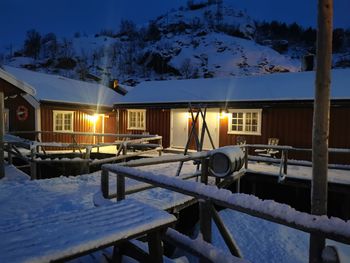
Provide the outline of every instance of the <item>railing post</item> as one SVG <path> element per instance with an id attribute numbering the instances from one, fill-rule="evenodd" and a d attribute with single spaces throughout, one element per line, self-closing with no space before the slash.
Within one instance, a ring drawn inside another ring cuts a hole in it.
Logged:
<path id="1" fill-rule="evenodd" d="M 107 199 L 109 196 L 109 171 L 107 169 L 103 169 L 102 167 L 101 178 L 101 191 L 104 198 Z"/>
<path id="2" fill-rule="evenodd" d="M 125 199 L 125 176 L 121 174 L 117 174 L 117 201 L 121 201 L 121 200 Z"/>
<path id="3" fill-rule="evenodd" d="M 10 143 L 8 143 L 8 148 L 7 146 L 8 151 L 7 155 L 8 153 L 8 162 L 11 166 L 13 162 L 13 161 L 11 149 L 12 149 L 12 144 Z"/>
<path id="4" fill-rule="evenodd" d="M 201 183 L 206 184 L 208 184 L 208 173 L 209 159 L 207 158 L 202 158 L 201 161 Z"/>
<path id="5" fill-rule="evenodd" d="M 284 158 L 283 163 L 283 170 L 284 174 L 287 174 L 288 162 L 288 150 L 283 150 L 283 154 Z"/>
<path id="6" fill-rule="evenodd" d="M 245 146 L 244 158 L 245 162 L 244 160 L 244 165 L 245 169 L 248 169 L 248 148 L 249 150 L 248 146 Z"/>
<path id="7" fill-rule="evenodd" d="M 86 147 L 86 152 L 84 158 L 84 159 L 88 160 L 84 163 L 84 173 L 89 173 L 89 161 L 91 153 L 91 146 L 87 146 L 89 147 Z"/>
<path id="8" fill-rule="evenodd" d="M 100 136 L 97 135 L 96 138 L 97 136 L 97 153 L 99 153 L 99 148 Z"/>
<path id="9" fill-rule="evenodd" d="M 127 155 L 127 142 L 123 142 L 122 147 L 123 147 L 122 150 L 122 155 L 125 156 Z M 128 160 L 126 158 L 122 160 L 125 162 Z"/>
<path id="10" fill-rule="evenodd" d="M 35 157 L 36 151 L 35 153 L 36 147 L 33 147 L 31 150 L 31 155 L 30 170 L 31 180 L 33 180 L 37 179 L 37 163 L 35 161 Z"/>
<path id="11" fill-rule="evenodd" d="M 199 201 L 199 215 L 200 231 L 201 235 L 202 233 L 203 240 L 209 243 L 211 243 L 212 239 L 211 232 L 212 232 L 211 221 L 212 217 L 211 212 L 211 205 L 210 201 L 201 199 Z"/>

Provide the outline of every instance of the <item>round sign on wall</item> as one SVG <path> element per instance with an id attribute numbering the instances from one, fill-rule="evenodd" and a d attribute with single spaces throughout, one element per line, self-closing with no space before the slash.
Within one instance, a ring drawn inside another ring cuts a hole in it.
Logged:
<path id="1" fill-rule="evenodd" d="M 28 108 L 26 106 L 22 105 L 21 105 L 17 107 L 16 114 L 17 118 L 19 121 L 23 121 L 27 120 L 29 113 Z"/>

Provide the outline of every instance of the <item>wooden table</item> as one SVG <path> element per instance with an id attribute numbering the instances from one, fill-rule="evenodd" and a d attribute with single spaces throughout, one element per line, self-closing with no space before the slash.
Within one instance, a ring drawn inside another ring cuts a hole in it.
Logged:
<path id="1" fill-rule="evenodd" d="M 162 247 L 160 237 L 160 233 L 175 222 L 176 218 L 168 213 L 131 199 L 127 199 L 107 206 L 91 208 L 81 211 L 76 211 L 51 215 L 44 217 L 21 221 L 17 223 L 0 225 L 0 262 L 44 262 L 63 261 L 84 255 L 109 246 L 117 245 L 129 240 L 146 235 L 148 236 L 149 252 L 149 259 L 144 259 L 151 262 L 162 262 L 163 258 Z"/>

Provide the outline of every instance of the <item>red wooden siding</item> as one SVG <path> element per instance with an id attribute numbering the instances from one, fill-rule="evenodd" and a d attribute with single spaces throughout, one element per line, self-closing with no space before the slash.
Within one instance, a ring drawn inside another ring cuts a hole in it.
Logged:
<path id="1" fill-rule="evenodd" d="M 163 147 L 170 147 L 170 109 L 146 109 L 146 131 L 138 130 L 127 130 L 127 110 L 121 109 L 119 112 L 119 133 L 124 134 L 141 134 L 144 132 L 149 132 L 149 134 L 155 134 L 159 135 L 163 137 L 162 142 L 163 140 Z"/>
<path id="2" fill-rule="evenodd" d="M 35 111 L 34 107 L 27 102 L 23 97 L 19 96 L 15 97 L 17 98 L 7 98 L 5 101 L 5 108 L 10 110 L 9 111 L 9 131 L 34 131 L 35 129 Z M 24 105 L 28 110 L 28 116 L 26 120 L 19 120 L 17 117 L 16 111 L 18 107 Z M 24 137 L 30 139 L 34 139 L 34 136 L 28 135 L 21 135 Z"/>
<path id="3" fill-rule="evenodd" d="M 88 116 L 92 113 L 81 110 L 68 108 L 59 108 L 47 105 L 41 105 L 41 131 L 53 131 L 53 110 L 70 111 L 74 111 L 73 122 L 73 126 L 74 132 L 94 132 L 94 126 L 92 122 L 88 120 Z M 72 142 L 72 137 L 70 133 L 65 134 L 54 135 L 50 134 L 44 134 L 42 137 L 42 141 Z M 105 118 L 105 133 L 116 133 L 115 114 L 112 112 L 109 118 Z M 92 136 L 75 135 L 77 143 L 94 143 L 94 140 Z M 98 123 L 102 121 L 102 116 L 96 124 L 96 132 L 100 132 L 99 126 L 103 126 Z M 105 139 L 105 142 L 111 142 L 115 140 L 115 138 L 110 139 Z"/>
<path id="4" fill-rule="evenodd" d="M 237 144 L 237 136 L 244 136 L 248 144 L 266 144 L 269 137 L 275 137 L 280 139 L 279 144 L 284 145 L 290 145 L 296 147 L 311 147 L 312 123 L 312 108 L 268 108 L 262 110 L 262 118 L 261 135 L 242 135 L 228 134 L 228 118 L 220 119 L 220 146 L 232 144 Z"/>
<path id="5" fill-rule="evenodd" d="M 280 105 L 262 109 L 262 120 L 261 135 L 240 135 L 228 134 L 228 118 L 220 119 L 219 142 L 219 146 L 232 145 L 236 145 L 238 136 L 244 136 L 248 144 L 267 144 L 268 138 L 273 137 L 279 138 L 279 145 L 287 145 L 300 148 L 306 148 L 311 149 L 312 145 L 312 133 L 313 109 L 311 105 L 299 107 L 289 107 Z M 350 104 L 349 106 L 335 107 L 331 107 L 329 146 L 333 148 L 350 148 Z M 152 109 L 147 109 L 146 116 L 146 133 L 163 135 L 163 147 L 169 147 L 170 143 L 170 110 Z M 127 130 L 127 111 L 122 109 L 119 116 L 120 120 L 119 127 L 121 133 L 141 133 L 144 131 L 132 130 Z M 350 157 L 348 154 L 330 154 L 330 163 L 349 163 Z M 298 159 L 311 160 L 311 153 L 303 152 L 290 152 L 289 157 L 293 159 Z"/>
<path id="6" fill-rule="evenodd" d="M 105 114 L 104 122 L 104 133 L 117 133 L 117 127 L 116 114 L 114 111 L 113 113 Z M 104 140 L 105 143 L 109 142 L 113 142 L 117 139 L 113 137 L 105 137 Z"/>

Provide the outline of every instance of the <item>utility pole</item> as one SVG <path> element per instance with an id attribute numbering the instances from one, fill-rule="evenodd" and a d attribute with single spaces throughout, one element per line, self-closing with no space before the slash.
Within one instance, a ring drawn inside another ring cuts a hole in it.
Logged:
<path id="1" fill-rule="evenodd" d="M 331 72 L 332 50 L 332 32 L 333 28 L 332 24 L 333 16 L 333 0 L 318 0 L 318 21 L 316 63 L 315 97 L 314 104 L 313 123 L 312 156 L 312 175 L 311 198 L 311 213 L 317 215 L 323 215 L 327 214 L 327 203 L 328 189 L 327 185 L 328 161 L 328 147 L 329 127 L 330 105 L 330 92 Z M 321 255 L 325 245 L 325 239 L 317 234 L 310 234 L 310 246 L 309 263 L 322 262 Z"/>

